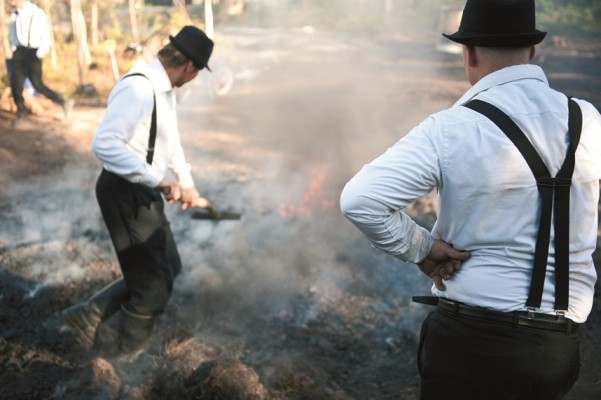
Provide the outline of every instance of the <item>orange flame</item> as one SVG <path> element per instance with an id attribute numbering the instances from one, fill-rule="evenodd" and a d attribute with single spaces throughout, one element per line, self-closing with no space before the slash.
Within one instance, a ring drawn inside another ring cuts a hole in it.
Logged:
<path id="1" fill-rule="evenodd" d="M 306 216 L 315 210 L 324 210 L 332 208 L 335 204 L 335 199 L 327 197 L 325 189 L 326 178 L 327 172 L 325 167 L 321 166 L 312 172 L 307 189 L 302 196 L 301 204 L 281 204 L 279 210 L 280 217 L 290 217 L 299 215 Z"/>

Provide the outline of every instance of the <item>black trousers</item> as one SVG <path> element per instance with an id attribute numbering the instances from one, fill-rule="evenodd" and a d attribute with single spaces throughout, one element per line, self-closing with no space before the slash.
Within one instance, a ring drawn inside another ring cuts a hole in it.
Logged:
<path id="1" fill-rule="evenodd" d="M 578 378 L 580 369 L 579 335 L 538 330 L 473 319 L 449 314 L 437 309 L 430 314 L 422 325 L 418 357 L 418 366 L 421 377 L 421 399 L 476 400 L 545 400 L 562 399 L 572 387 Z"/>
<path id="2" fill-rule="evenodd" d="M 44 85 L 42 78 L 42 60 L 36 57 L 36 49 L 28 48 L 18 46 L 13 55 L 12 62 L 11 85 L 12 94 L 19 113 L 22 114 L 25 112 L 25 107 L 22 93 L 24 85 L 25 79 L 29 78 L 35 90 L 57 104 L 63 105 L 65 102 L 64 98 L 54 91 Z"/>
<path id="3" fill-rule="evenodd" d="M 134 184 L 104 169 L 97 180 L 96 191 L 97 199 L 106 225 L 114 245 L 126 285 L 130 293 L 130 299 L 125 306 L 129 311 L 142 316 L 156 316 L 163 311 L 171 295 L 174 280 L 181 270 L 181 262 L 169 223 L 164 213 L 164 202 L 159 190 L 138 184 Z"/>

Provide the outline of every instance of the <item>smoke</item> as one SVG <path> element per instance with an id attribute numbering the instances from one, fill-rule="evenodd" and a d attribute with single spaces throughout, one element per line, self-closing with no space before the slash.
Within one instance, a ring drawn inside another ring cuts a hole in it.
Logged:
<path id="1" fill-rule="evenodd" d="M 194 220 L 174 204 L 166 207 L 184 267 L 166 310 L 157 324 L 157 330 L 193 332 L 212 346 L 226 348 L 234 357 L 244 356 L 247 363 L 264 367 L 263 378 L 276 382 L 278 365 L 289 371 L 311 363 L 295 364 L 307 348 L 288 353 L 286 336 L 357 332 L 369 340 L 368 346 L 402 347 L 398 340 L 413 344 L 426 308 L 412 305 L 410 297 L 429 293 L 430 282 L 414 265 L 403 263 L 375 249 L 339 212 L 338 199 L 344 184 L 362 167 L 387 149 L 430 114 L 450 106 L 468 88 L 460 57 L 435 52 L 439 32 L 419 25 L 419 17 L 436 22 L 438 15 L 430 1 L 395 1 L 391 17 L 379 25 L 386 1 L 330 1 L 316 12 L 312 1 L 275 1 L 249 2 L 248 28 L 226 23 L 216 28 L 215 51 L 210 63 L 213 72 L 202 71 L 198 79 L 179 92 L 180 132 L 187 160 L 191 163 L 198 190 L 219 208 L 242 213 L 242 219 L 231 221 Z M 80 154 L 67 161 L 59 176 L 29 179 L 2 188 L 2 196 L 10 199 L 10 205 L 1 204 L 0 261 L 21 277 L 25 299 L 40 299 L 44 288 L 67 290 L 67 295 L 98 289 L 119 273 L 114 253 L 95 198 L 94 187 L 100 166 L 90 153 L 89 144 L 81 140 Z M 230 89 L 219 95 L 208 90 L 221 68 L 228 68 L 234 78 Z M 549 48 L 538 62 L 551 66 L 563 62 Z M 597 74 L 596 59 L 585 54 L 577 59 Z M 331 343 L 301 339 L 298 344 L 330 349 Z M 345 359 L 345 374 L 356 367 L 357 359 Z M 375 375 L 384 370 L 384 364 L 366 363 Z M 304 329 L 326 320 L 324 331 Z M 425 213 L 432 212 L 433 204 L 426 203 Z M 582 79 L 581 91 L 592 82 Z M 89 268 L 96 263 L 104 263 L 104 268 Z"/>
<path id="2" fill-rule="evenodd" d="M 64 172 L 58 176 L 38 178 L 5 188 L 5 194 L 13 200 L 9 208 L 3 211 L 2 229 L 0 229 L 0 253 L 6 265 L 19 266 L 18 270 L 25 286 L 26 298 L 33 298 L 44 288 L 75 287 L 82 282 L 106 278 L 95 274 L 88 269 L 89 264 L 96 262 L 100 259 L 106 259 L 110 248 L 94 195 L 94 182 L 99 169 L 95 161 L 77 158 L 73 163 L 67 163 Z"/>
<path id="3" fill-rule="evenodd" d="M 290 318 L 301 325 L 356 297 L 375 302 L 385 309 L 408 305 L 410 295 L 429 293 L 429 282 L 414 267 L 373 250 L 362 236 L 339 212 L 338 201 L 343 185 L 365 163 L 370 161 L 401 137 L 442 102 L 451 103 L 447 93 L 418 92 L 416 85 L 427 78 L 420 66 L 407 64 L 388 38 L 377 40 L 359 36 L 354 37 L 316 30 L 243 30 L 228 29 L 220 39 L 229 45 L 219 50 L 234 71 L 251 66 L 260 70 L 250 81 L 235 81 L 230 92 L 209 105 L 191 95 L 179 106 L 181 135 L 201 193 L 220 206 L 243 212 L 241 221 L 192 221 L 183 213 L 173 211 L 171 218 L 182 257 L 188 267 L 175 292 L 193 296 L 198 306 L 189 318 L 204 319 L 226 312 L 231 322 L 280 318 Z M 277 54 L 278 63 L 267 65 L 261 54 Z M 420 309 L 412 319 L 409 306 L 405 322 L 411 326 L 422 314 Z M 298 309 L 299 297 L 304 305 L 301 313 Z"/>
<path id="4" fill-rule="evenodd" d="M 180 132 L 187 159 L 191 163 L 199 191 L 221 208 L 242 212 L 241 221 L 197 221 L 174 205 L 166 206 L 184 266 L 165 315 L 165 328 L 175 321 L 203 333 L 253 335 L 248 327 L 260 328 L 273 321 L 301 327 L 321 318 L 353 322 L 372 318 L 392 321 L 386 326 L 393 332 L 399 328 L 415 331 L 424 309 L 411 307 L 410 295 L 428 293 L 429 281 L 414 267 L 374 250 L 365 239 L 339 212 L 338 199 L 345 182 L 363 165 L 379 155 L 427 115 L 451 103 L 462 88 L 460 84 L 434 89 L 430 82 L 438 67 L 431 37 L 412 36 L 412 41 L 389 33 L 358 29 L 345 33 L 301 18 L 292 25 L 270 26 L 270 20 L 285 21 L 275 13 L 286 9 L 276 6 L 258 27 L 217 29 L 215 54 L 210 63 L 216 77 L 221 67 L 231 69 L 234 79 L 231 89 L 223 96 L 210 93 L 206 86 L 212 83 L 206 70 L 180 94 Z M 44 286 L 67 285 L 71 287 L 97 280 L 106 282 L 107 276 L 95 276 L 87 266 L 100 260 L 117 264 L 93 192 L 100 165 L 89 152 L 89 146 L 82 146 L 82 156 L 67 162 L 62 173 L 55 178 L 38 179 L 12 186 L 7 196 L 15 200 L 0 231 L 0 252 L 20 259 L 22 275 L 27 277 L 27 296 L 34 298 Z M 382 341 L 392 333 L 382 331 Z"/>

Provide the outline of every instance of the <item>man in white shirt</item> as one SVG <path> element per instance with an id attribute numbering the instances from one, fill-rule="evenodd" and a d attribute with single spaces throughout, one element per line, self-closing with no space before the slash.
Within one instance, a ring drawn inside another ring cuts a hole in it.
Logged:
<path id="1" fill-rule="evenodd" d="M 67 118 L 73 105 L 72 100 L 67 100 L 44 84 L 42 77 L 42 59 L 50 52 L 51 38 L 46 16 L 43 10 L 27 0 L 10 0 L 13 11 L 10 17 L 10 45 L 13 52 L 11 79 L 11 89 L 17 109 L 17 117 L 13 125 L 17 127 L 27 115 L 27 111 L 22 93 L 25 81 L 28 78 L 36 91 L 62 107 Z"/>
<path id="2" fill-rule="evenodd" d="M 341 196 L 341 211 L 368 237 L 374 246 L 400 259 L 414 263 L 433 280 L 432 297 L 416 299 L 437 306 L 422 325 L 418 358 L 422 399 L 560 399 L 571 389 L 579 374 L 578 325 L 586 321 L 592 307 L 596 273 L 592 259 L 597 237 L 597 211 L 601 173 L 601 116 L 591 103 L 577 99 L 572 104 L 565 95 L 550 88 L 542 68 L 528 64 L 546 33 L 536 30 L 534 0 L 467 0 L 458 32 L 444 36 L 463 45 L 464 68 L 471 87 L 451 108 L 430 116 L 381 156 L 367 165 L 347 183 Z M 437 220 L 431 234 L 401 210 L 411 202 L 430 193 L 435 188 L 438 192 Z M 514 122 L 543 161 L 538 164 L 520 150 L 513 129 L 495 122 L 479 107 L 492 105 Z M 548 176 L 536 175 L 531 163 L 547 168 Z"/>
<path id="3" fill-rule="evenodd" d="M 149 64 L 133 68 L 115 86 L 109 96 L 107 110 L 93 140 L 93 150 L 104 166 L 96 185 L 97 199 L 118 257 L 123 276 L 81 304 L 76 305 L 63 312 L 64 321 L 77 335 L 77 340 L 87 348 L 94 346 L 97 328 L 102 321 L 119 311 L 119 338 L 116 347 L 120 354 L 137 354 L 150 337 L 155 317 L 163 311 L 170 297 L 174 279 L 181 270 L 181 263 L 169 223 L 165 215 L 163 195 L 168 202 L 179 201 L 184 209 L 194 206 L 206 207 L 207 203 L 195 187 L 181 144 L 177 125 L 175 87 L 180 87 L 195 78 L 202 69 L 207 68 L 214 44 L 201 30 L 187 25 L 160 50 L 156 59 Z M 169 170 L 174 174 L 174 180 L 168 174 Z"/>

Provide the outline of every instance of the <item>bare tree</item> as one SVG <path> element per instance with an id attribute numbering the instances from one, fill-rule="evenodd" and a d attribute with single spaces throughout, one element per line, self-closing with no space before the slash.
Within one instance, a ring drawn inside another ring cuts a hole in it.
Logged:
<path id="1" fill-rule="evenodd" d="M 214 25 L 213 18 L 212 1 L 210 0 L 205 0 L 205 29 L 207 36 L 211 38 L 213 37 Z"/>
<path id="2" fill-rule="evenodd" d="M 48 24 L 51 43 L 51 49 L 50 53 L 51 57 L 51 63 L 52 67 L 56 70 L 57 66 L 57 58 L 56 53 L 55 40 L 54 36 L 52 18 L 50 10 L 50 5 L 48 0 L 43 0 L 43 7 L 46 14 Z"/>
<path id="3" fill-rule="evenodd" d="M 0 0 L 0 21 L 2 22 L 0 25 L 0 45 L 2 48 L 2 53 L 4 56 L 2 63 L 0 65 L 0 76 L 4 76 L 8 74 L 7 67 L 7 62 L 12 56 L 12 54 L 8 38 L 8 34 L 6 20 L 6 4 L 4 0 Z M 6 94 L 2 93 L 2 98 L 4 98 Z"/>
<path id="4" fill-rule="evenodd" d="M 91 42 L 93 46 L 97 46 L 99 44 L 98 25 L 98 0 L 90 0 L 90 30 Z"/>
<path id="5" fill-rule="evenodd" d="M 6 1 L 0 0 L 0 18 L 2 22 L 0 25 L 0 45 L 2 45 L 3 55 L 4 53 L 4 59 L 9 59 L 12 55 L 10 50 L 10 46 L 8 38 L 8 34 L 6 20 Z"/>
<path id="6" fill-rule="evenodd" d="M 82 33 L 82 28 L 86 22 L 81 20 L 83 20 L 83 14 L 81 6 L 81 0 L 71 0 L 71 17 L 73 37 L 77 47 L 77 54 L 79 78 L 80 87 L 84 85 L 85 71 L 88 64 L 86 63 L 85 56 L 84 36 Z"/>
<path id="7" fill-rule="evenodd" d="M 128 3 L 129 12 L 130 20 L 131 27 L 132 39 L 135 43 L 140 41 L 140 37 L 138 28 L 136 10 L 135 3 L 136 5 L 136 0 L 129 0 Z"/>

